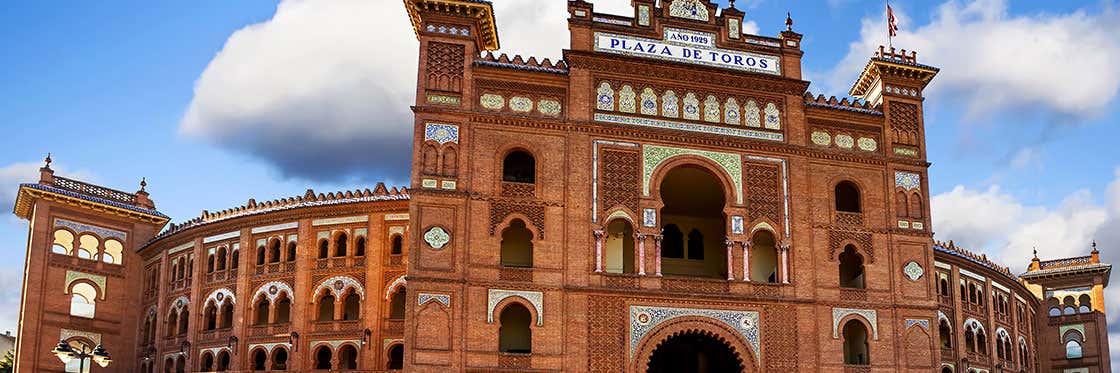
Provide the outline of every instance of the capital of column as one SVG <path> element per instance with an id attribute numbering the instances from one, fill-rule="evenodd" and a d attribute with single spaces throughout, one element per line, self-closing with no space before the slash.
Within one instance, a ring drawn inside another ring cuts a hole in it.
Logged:
<path id="1" fill-rule="evenodd" d="M 592 233 L 594 238 L 597 240 L 600 240 L 604 238 L 606 234 L 604 230 L 602 229 L 594 229 Z"/>

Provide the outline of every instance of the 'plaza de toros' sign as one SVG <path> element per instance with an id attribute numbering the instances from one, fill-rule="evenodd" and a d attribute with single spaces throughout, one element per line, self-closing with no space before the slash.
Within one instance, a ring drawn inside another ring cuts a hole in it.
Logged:
<path id="1" fill-rule="evenodd" d="M 697 64 L 777 75 L 781 74 L 778 57 L 716 48 L 714 35 L 710 33 L 670 28 L 665 28 L 663 40 L 659 40 L 601 32 L 595 32 L 595 51 L 678 62 Z"/>

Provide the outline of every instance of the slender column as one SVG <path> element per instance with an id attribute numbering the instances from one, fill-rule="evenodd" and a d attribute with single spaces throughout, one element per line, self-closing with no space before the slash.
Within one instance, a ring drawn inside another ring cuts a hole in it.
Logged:
<path id="1" fill-rule="evenodd" d="M 743 244 L 743 281 L 750 282 L 750 246 L 753 243 L 749 241 L 745 241 Z"/>
<path id="2" fill-rule="evenodd" d="M 637 254 L 638 274 L 644 276 L 645 274 L 645 241 L 646 235 L 640 232 L 636 232 L 635 236 L 638 246 Z"/>
<path id="3" fill-rule="evenodd" d="M 780 246 L 781 250 L 781 257 L 782 283 L 787 284 L 789 283 L 789 259 L 788 257 L 790 246 L 788 243 L 784 243 Z"/>
<path id="4" fill-rule="evenodd" d="M 733 261 L 733 251 L 734 241 L 727 237 L 725 240 L 726 247 L 727 269 L 727 280 L 731 281 L 734 280 L 734 276 Z"/>
<path id="5" fill-rule="evenodd" d="M 601 229 L 593 230 L 593 236 L 595 240 L 595 273 L 602 273 L 602 251 L 603 241 L 605 236 L 605 232 Z"/>
<path id="6" fill-rule="evenodd" d="M 661 252 L 663 236 L 660 234 L 652 236 L 655 244 L 655 276 L 661 277 L 662 275 L 661 256 Z"/>

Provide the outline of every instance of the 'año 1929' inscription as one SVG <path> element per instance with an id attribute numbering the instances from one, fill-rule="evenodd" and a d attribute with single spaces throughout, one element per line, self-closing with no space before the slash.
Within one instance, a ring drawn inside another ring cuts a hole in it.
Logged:
<path id="1" fill-rule="evenodd" d="M 664 40 L 658 40 L 600 32 L 595 33 L 595 51 L 680 62 L 712 66 L 777 75 L 781 74 L 779 59 L 775 56 L 769 56 L 746 52 L 734 51 L 716 48 L 711 34 L 699 32 L 666 28 Z"/>

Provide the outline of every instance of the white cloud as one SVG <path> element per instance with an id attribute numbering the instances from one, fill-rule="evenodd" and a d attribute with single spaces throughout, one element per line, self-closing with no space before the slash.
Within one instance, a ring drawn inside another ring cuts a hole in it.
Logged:
<path id="1" fill-rule="evenodd" d="M 1035 106 L 1077 116 L 1097 114 L 1108 108 L 1120 89 L 1120 69 L 1114 68 L 1120 54 L 1120 14 L 1108 8 L 1101 14 L 1092 14 L 1082 11 L 1060 14 L 1009 15 L 1007 0 L 973 0 L 963 2 L 952 0 L 939 6 L 931 21 L 920 25 L 910 19 L 900 7 L 894 7 L 903 28 L 893 42 L 896 47 L 919 51 L 919 62 L 940 67 L 941 71 L 926 95 L 951 94 L 975 115 L 1003 108 Z M 832 72 L 825 88 L 835 93 L 845 92 L 873 52 L 886 43 L 885 21 L 880 17 L 863 19 L 859 40 L 851 44 L 847 55 Z"/>

